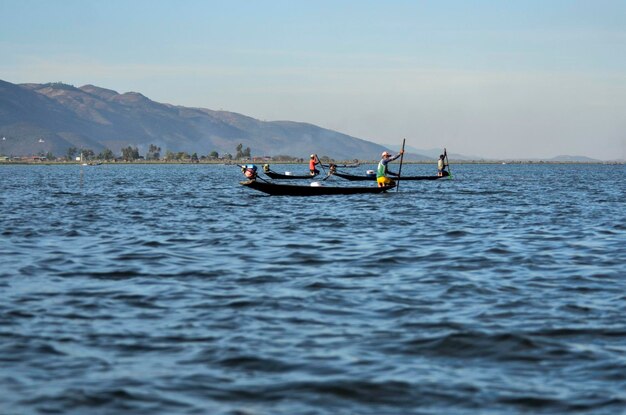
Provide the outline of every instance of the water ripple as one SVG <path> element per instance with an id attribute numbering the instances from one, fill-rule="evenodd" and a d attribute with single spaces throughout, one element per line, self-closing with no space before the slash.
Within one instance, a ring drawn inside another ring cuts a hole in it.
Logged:
<path id="1" fill-rule="evenodd" d="M 428 183 L 403 183 L 399 191 L 382 195 L 312 198 L 267 197 L 237 186 L 241 171 L 233 166 L 179 165 L 104 165 L 85 168 L 78 166 L 2 166 L 3 184 L 0 248 L 4 264 L 0 269 L 0 368 L 1 412 L 10 414 L 51 413 L 327 414 L 554 413 L 621 413 L 626 411 L 626 250 L 625 170 L 598 165 L 456 165 L 455 179 Z M 408 164 L 406 174 L 432 174 L 432 166 Z"/>

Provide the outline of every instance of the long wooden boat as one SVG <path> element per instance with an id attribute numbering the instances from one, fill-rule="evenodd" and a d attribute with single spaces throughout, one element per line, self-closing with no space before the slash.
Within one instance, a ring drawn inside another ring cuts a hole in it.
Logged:
<path id="1" fill-rule="evenodd" d="M 286 179 L 311 179 L 317 177 L 317 175 L 305 174 L 307 175 L 290 175 L 278 173 L 270 170 L 268 171 L 264 171 L 264 174 L 273 179 L 279 180 Z"/>
<path id="2" fill-rule="evenodd" d="M 353 175 L 344 173 L 336 172 L 332 175 L 348 180 L 353 181 L 376 181 L 376 175 Z M 448 173 L 445 171 L 443 176 L 401 176 L 400 178 L 390 177 L 394 180 L 406 181 L 408 180 L 412 181 L 419 180 L 436 180 L 448 177 Z"/>
<path id="3" fill-rule="evenodd" d="M 361 194 L 373 194 L 382 193 L 395 187 L 395 185 L 382 187 L 369 186 L 365 187 L 361 186 L 357 187 L 353 186 L 342 187 L 330 186 L 290 185 L 254 180 L 239 182 L 243 186 L 249 188 L 271 195 L 300 196 L 340 195 Z"/>
<path id="4" fill-rule="evenodd" d="M 355 168 L 360 166 L 360 162 L 356 161 L 353 163 L 347 164 L 322 164 L 323 167 L 327 168 L 331 168 L 332 165 L 334 165 L 336 169 L 337 168 Z"/>

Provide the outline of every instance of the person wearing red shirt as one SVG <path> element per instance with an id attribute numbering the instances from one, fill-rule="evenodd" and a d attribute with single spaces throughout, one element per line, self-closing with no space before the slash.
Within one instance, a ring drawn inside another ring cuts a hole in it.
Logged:
<path id="1" fill-rule="evenodd" d="M 316 165 L 321 163 L 318 158 L 316 154 L 312 154 L 310 157 L 309 167 L 311 176 L 315 176 L 315 175 L 319 174 L 319 170 L 316 169 Z"/>

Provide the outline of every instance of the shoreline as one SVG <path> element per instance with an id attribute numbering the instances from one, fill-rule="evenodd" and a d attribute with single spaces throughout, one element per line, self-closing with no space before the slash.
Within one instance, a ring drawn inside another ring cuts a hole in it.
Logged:
<path id="1" fill-rule="evenodd" d="M 451 165 L 461 165 L 465 164 L 476 165 L 505 165 L 509 164 L 524 165 L 546 164 L 553 165 L 566 165 L 570 164 L 583 165 L 625 165 L 626 161 L 553 161 L 531 160 L 463 160 L 459 161 L 453 161 Z M 208 161 L 191 162 L 187 161 L 97 161 L 98 165 L 178 165 L 183 164 L 216 165 L 227 165 L 238 166 L 242 164 L 297 165 L 309 165 L 305 162 L 291 162 L 287 161 L 273 162 L 268 162 L 240 161 L 236 162 Z M 82 166 L 82 163 L 78 163 L 73 161 L 43 161 L 14 160 L 10 161 L 0 161 L 0 166 L 5 165 L 73 165 Z M 431 160 L 427 161 L 403 161 L 403 164 L 430 165 L 436 165 L 436 160 Z M 361 161 L 360 165 L 366 165 L 377 164 L 379 160 Z M 97 165 L 89 165 L 94 167 Z"/>

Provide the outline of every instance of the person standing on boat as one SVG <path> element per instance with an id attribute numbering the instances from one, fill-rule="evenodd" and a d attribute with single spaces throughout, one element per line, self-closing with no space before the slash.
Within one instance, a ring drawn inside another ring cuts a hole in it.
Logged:
<path id="1" fill-rule="evenodd" d="M 311 176 L 314 176 L 319 174 L 319 170 L 316 169 L 316 165 L 321 163 L 318 158 L 316 154 L 311 154 L 310 158 L 309 167 Z"/>
<path id="2" fill-rule="evenodd" d="M 398 154 L 392 157 L 390 153 L 385 150 L 382 154 L 382 158 L 378 164 L 377 173 L 377 182 L 379 187 L 394 185 L 395 181 L 389 178 L 388 175 L 397 176 L 399 174 L 388 171 L 388 163 L 400 157 L 404 152 L 402 149 Z"/>
<path id="3" fill-rule="evenodd" d="M 445 169 L 447 166 L 447 164 L 445 162 L 445 157 L 442 153 L 442 156 L 441 154 L 437 163 L 438 175 L 440 177 L 445 175 Z"/>

